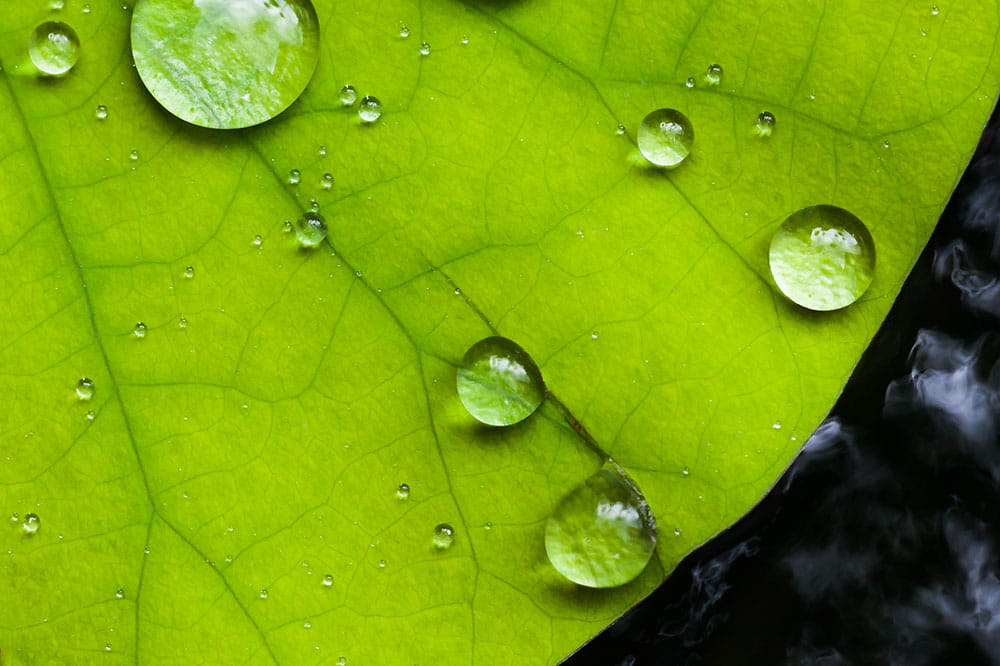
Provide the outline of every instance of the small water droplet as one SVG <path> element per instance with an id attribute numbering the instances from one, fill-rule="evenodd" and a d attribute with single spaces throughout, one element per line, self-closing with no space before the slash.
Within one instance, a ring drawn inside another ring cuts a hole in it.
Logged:
<path id="1" fill-rule="evenodd" d="M 426 56 L 431 53 L 431 45 L 427 42 L 422 42 L 419 51 L 421 55 Z"/>
<path id="2" fill-rule="evenodd" d="M 461 44 L 466 45 L 469 43 L 469 38 L 467 35 L 463 35 L 463 36 L 460 41 Z"/>
<path id="3" fill-rule="evenodd" d="M 82 400 L 87 400 L 91 399 L 94 393 L 94 382 L 89 378 L 83 377 L 77 383 L 75 389 L 78 397 Z"/>
<path id="4" fill-rule="evenodd" d="M 322 580 L 322 585 L 326 587 L 331 587 L 334 582 L 334 578 L 332 574 L 326 574 Z"/>
<path id="5" fill-rule="evenodd" d="M 289 220 L 283 221 L 282 228 L 283 232 L 288 233 L 292 232 L 294 227 L 293 223 Z"/>
<path id="6" fill-rule="evenodd" d="M 464 406 L 473 417 L 485 424 L 496 426 L 506 426 L 520 422 L 532 414 L 541 404 L 545 395 L 545 388 L 540 371 L 530 355 L 516 343 L 503 337 L 488 337 L 471 346 L 464 356 L 456 376 L 457 391 Z"/>
<path id="7" fill-rule="evenodd" d="M 259 599 L 266 599 L 269 597 L 269 593 L 267 589 L 261 589 L 258 594 Z"/>
<path id="8" fill-rule="evenodd" d="M 396 494 L 399 499 L 407 499 L 410 493 L 410 489 L 409 485 L 405 483 L 400 483 L 397 489 Z"/>
<path id="9" fill-rule="evenodd" d="M 341 89 L 339 95 L 339 99 L 344 106 L 351 106 L 356 102 L 358 97 L 356 89 L 351 84 L 346 84 Z"/>
<path id="10" fill-rule="evenodd" d="M 134 327 L 133 332 L 134 336 L 139 339 L 142 339 L 146 337 L 147 327 L 145 323 L 141 322 L 137 322 Z"/>
<path id="11" fill-rule="evenodd" d="M 334 183 L 334 176 L 329 173 L 325 173 L 321 178 L 320 183 L 321 189 L 328 190 L 332 188 Z"/>
<path id="12" fill-rule="evenodd" d="M 676 536 L 680 536 L 682 532 L 680 528 L 676 527 L 673 530 L 674 535 Z"/>
<path id="13" fill-rule="evenodd" d="M 365 96 L 361 101 L 359 108 L 358 113 L 362 121 L 369 123 L 376 121 L 380 118 L 382 111 L 381 102 L 376 98 L 372 96 Z"/>
<path id="14" fill-rule="evenodd" d="M 460 296 L 462 293 L 460 288 L 459 287 L 455 287 L 453 291 L 453 294 L 456 296 Z"/>
<path id="15" fill-rule="evenodd" d="M 151 551 L 150 547 L 147 545 L 146 545 L 143 550 L 144 555 L 149 555 Z"/>
<path id="16" fill-rule="evenodd" d="M 931 15 L 936 16 L 940 13 L 939 7 L 935 5 L 936 6 L 932 6 L 931 11 Z"/>
<path id="17" fill-rule="evenodd" d="M 108 115 L 108 108 L 104 105 L 98 105 L 95 109 L 94 115 L 97 120 L 101 121 L 107 119 Z"/>
<path id="18" fill-rule="evenodd" d="M 129 159 L 133 161 L 137 161 L 138 160 L 140 155 L 138 150 L 133 149 L 129 154 Z"/>
<path id="19" fill-rule="evenodd" d="M 685 466 L 682 470 L 682 472 L 681 472 L 683 476 L 688 476 L 690 475 L 690 471 L 689 467 Z"/>
<path id="20" fill-rule="evenodd" d="M 620 136 L 625 134 L 626 132 L 626 126 L 623 124 L 619 123 L 616 128 L 616 134 Z"/>
<path id="21" fill-rule="evenodd" d="M 345 657 L 342 656 L 338 658 L 337 662 L 337 666 L 346 666 L 347 661 Z"/>
<path id="22" fill-rule="evenodd" d="M 597 340 L 599 337 L 599 332 L 595 330 L 591 332 L 591 338 L 595 340 Z"/>
<path id="23" fill-rule="evenodd" d="M 487 521 L 484 526 L 484 529 L 488 530 L 492 530 L 493 526 L 494 526 L 492 521 Z"/>
<path id="24" fill-rule="evenodd" d="M 782 424 L 780 421 L 776 421 L 772 424 L 772 428 L 776 430 L 780 430 L 782 428 Z"/>
<path id="25" fill-rule="evenodd" d="M 320 244 L 326 238 L 327 232 L 327 227 L 324 218 L 318 213 L 314 211 L 310 211 L 303 214 L 296 223 L 295 228 L 296 235 L 300 245 L 303 247 L 314 247 Z"/>
<path id="26" fill-rule="evenodd" d="M 73 28 L 63 22 L 49 21 L 38 25 L 33 32 L 29 44 L 29 57 L 36 68 L 45 75 L 56 76 L 64 75 L 72 69 L 78 60 L 80 43 L 77 35 Z"/>
<path id="27" fill-rule="evenodd" d="M 718 85 L 721 81 L 723 74 L 723 68 L 718 64 L 712 64 L 706 69 L 705 79 L 708 84 L 713 85 Z"/>
<path id="28" fill-rule="evenodd" d="M 64 9 L 65 4 L 64 0 L 50 0 L 49 6 L 51 10 L 55 11 L 59 11 Z"/>
<path id="29" fill-rule="evenodd" d="M 890 148 L 890 142 L 887 140 L 883 140 L 882 144 L 881 144 L 884 149 L 886 149 Z"/>
<path id="30" fill-rule="evenodd" d="M 33 513 L 27 513 L 24 517 L 22 525 L 24 532 L 30 535 L 37 533 L 40 527 L 40 520 L 37 514 Z"/>
<path id="31" fill-rule="evenodd" d="M 762 137 L 768 137 L 772 134 L 776 121 L 775 117 L 770 111 L 762 111 L 757 117 L 755 125 L 755 130 L 758 135 Z"/>
<path id="32" fill-rule="evenodd" d="M 190 279 L 194 277 L 195 270 L 193 266 L 186 266 L 184 270 L 183 274 L 185 278 Z"/>
<path id="33" fill-rule="evenodd" d="M 188 322 L 187 318 L 183 317 L 182 316 L 179 320 L 178 324 L 179 328 L 185 328 L 188 326 Z"/>
<path id="34" fill-rule="evenodd" d="M 292 169 L 289 173 L 287 180 L 288 184 L 293 186 L 299 184 L 301 180 L 301 174 L 299 169 Z"/>
<path id="35" fill-rule="evenodd" d="M 399 26 L 399 36 L 402 38 L 406 38 L 410 36 L 411 32 L 409 27 L 400 21 Z"/>
<path id="36" fill-rule="evenodd" d="M 261 247 L 263 242 L 263 238 L 261 234 L 256 234 L 254 237 L 252 242 L 254 246 L 259 247 Z"/>
<path id="37" fill-rule="evenodd" d="M 82 13 L 86 14 L 90 14 L 91 8 L 89 4 L 85 4 L 82 9 Z"/>
<path id="38" fill-rule="evenodd" d="M 450 548 L 454 541 L 454 530 L 451 525 L 442 523 L 438 525 L 434 528 L 432 540 L 433 546 L 439 550 L 444 550 Z"/>
<path id="39" fill-rule="evenodd" d="M 93 410 L 88 410 L 88 411 L 85 416 L 86 420 L 92 421 L 96 419 L 96 412 Z"/>
<path id="40" fill-rule="evenodd" d="M 381 568 L 385 568 L 386 566 L 387 565 L 385 560 L 383 559 L 381 559 L 378 564 L 378 567 Z"/>
<path id="41" fill-rule="evenodd" d="M 648 161 L 655 165 L 672 169 L 682 163 L 690 153 L 694 139 L 693 128 L 685 115 L 674 109 L 662 108 L 649 113 L 643 120 L 638 131 L 637 140 L 639 150 Z"/>
<path id="42" fill-rule="evenodd" d="M 685 86 L 690 89 L 692 89 L 696 86 L 696 81 L 694 77 L 689 77 L 685 82 Z"/>
<path id="43" fill-rule="evenodd" d="M 11 521 L 14 522 L 19 522 L 20 520 L 20 516 L 18 512 L 13 512 L 11 515 Z"/>
<path id="44" fill-rule="evenodd" d="M 106 643 L 104 647 L 105 651 L 109 652 L 112 650 L 112 646 L 110 643 Z"/>
<path id="45" fill-rule="evenodd" d="M 327 148 L 325 145 L 321 145 L 318 150 L 318 155 L 322 157 L 327 155 Z"/>
<path id="46" fill-rule="evenodd" d="M 115 593 L 115 597 L 119 599 L 125 598 L 124 597 L 124 590 L 123 588 L 119 588 Z"/>

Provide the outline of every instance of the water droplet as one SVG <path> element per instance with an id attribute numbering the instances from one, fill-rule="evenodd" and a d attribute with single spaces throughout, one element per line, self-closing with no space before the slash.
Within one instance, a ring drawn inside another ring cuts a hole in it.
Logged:
<path id="1" fill-rule="evenodd" d="M 139 339 L 142 339 L 146 337 L 147 327 L 145 323 L 141 322 L 137 322 L 134 327 L 133 332 L 134 336 Z"/>
<path id="2" fill-rule="evenodd" d="M 283 232 L 288 233 L 292 232 L 294 227 L 292 222 L 289 219 L 283 222 L 282 228 Z"/>
<path id="3" fill-rule="evenodd" d="M 184 270 L 183 274 L 185 278 L 189 279 L 193 278 L 195 270 L 193 266 L 186 266 Z"/>
<path id="4" fill-rule="evenodd" d="M 643 156 L 653 164 L 668 168 L 673 168 L 680 164 L 689 154 L 694 140 L 693 128 L 687 118 L 677 110 L 664 108 L 653 111 L 644 118 L 638 131 L 637 140 L 638 146 Z"/>
<path id="5" fill-rule="evenodd" d="M 61 76 L 70 71 L 78 61 L 80 43 L 77 35 L 73 28 L 63 22 L 50 21 L 41 24 L 34 29 L 29 44 L 29 56 L 33 64 L 41 73 L 52 76 Z"/>
<path id="6" fill-rule="evenodd" d="M 616 134 L 620 136 L 625 134 L 626 132 L 626 126 L 623 124 L 619 123 L 616 128 Z"/>
<path id="7" fill-rule="evenodd" d="M 682 470 L 682 472 L 681 472 L 683 476 L 688 476 L 690 475 L 690 471 L 689 467 L 685 466 Z"/>
<path id="8" fill-rule="evenodd" d="M 108 115 L 108 108 L 104 105 L 98 105 L 95 110 L 94 114 L 96 119 L 100 121 L 107 119 Z"/>
<path id="9" fill-rule="evenodd" d="M 690 89 L 692 89 L 696 86 L 696 81 L 694 77 L 689 77 L 685 82 L 685 86 Z"/>
<path id="10" fill-rule="evenodd" d="M 383 559 L 381 559 L 378 564 L 378 567 L 381 568 L 385 568 L 386 566 L 386 561 Z"/>
<path id="11" fill-rule="evenodd" d="M 55 11 L 59 11 L 64 9 L 65 4 L 64 0 L 50 0 L 49 6 L 51 10 Z"/>
<path id="12" fill-rule="evenodd" d="M 15 512 L 14 511 L 11 515 L 11 521 L 14 522 L 19 522 L 20 518 L 19 513 Z"/>
<path id="13" fill-rule="evenodd" d="M 708 84 L 713 85 L 718 85 L 721 81 L 723 74 L 723 68 L 718 64 L 712 64 L 706 69 L 705 79 Z"/>
<path id="14" fill-rule="evenodd" d="M 396 494 L 399 499 L 407 499 L 410 493 L 410 489 L 409 485 L 405 483 L 401 483 L 397 489 Z"/>
<path id="15" fill-rule="evenodd" d="M 450 548 L 454 541 L 454 531 L 451 525 L 447 524 L 439 524 L 434 528 L 432 540 L 433 546 L 439 550 L 444 550 Z"/>
<path id="16" fill-rule="evenodd" d="M 89 14 L 91 10 L 90 5 L 88 4 L 84 4 L 81 11 L 85 14 Z"/>
<path id="17" fill-rule="evenodd" d="M 599 338 L 599 332 L 595 330 L 591 332 L 591 338 L 595 340 Z"/>
<path id="18" fill-rule="evenodd" d="M 769 256 L 771 272 L 777 285 L 784 295 L 794 302 L 808 309 L 826 311 L 842 308 L 856 301 L 867 289 L 873 278 L 876 259 L 874 242 L 864 223 L 850 212 L 834 206 L 821 205 L 802 209 L 787 218 L 771 240 Z"/>
<path id="19" fill-rule="evenodd" d="M 125 598 L 124 597 L 124 590 L 123 588 L 119 588 L 115 593 L 115 597 L 119 599 Z"/>
<path id="20" fill-rule="evenodd" d="M 347 84 L 342 87 L 339 94 L 339 99 L 344 106 L 352 106 L 357 100 L 357 90 L 351 85 Z"/>
<path id="21" fill-rule="evenodd" d="M 36 534 L 40 527 L 40 520 L 37 514 L 33 513 L 27 513 L 22 524 L 23 531 L 28 534 Z"/>
<path id="22" fill-rule="evenodd" d="M 520 422 L 533 413 L 543 403 L 545 388 L 539 369 L 528 353 L 516 343 L 503 337 L 488 337 L 471 346 L 464 356 L 456 378 L 458 394 L 464 406 L 474 418 L 488 425 L 505 426 Z"/>
<path id="23" fill-rule="evenodd" d="M 318 150 L 318 155 L 322 157 L 327 155 L 327 148 L 325 145 L 321 145 Z"/>
<path id="24" fill-rule="evenodd" d="M 314 247 L 318 245 L 326 238 L 327 232 L 327 227 L 324 219 L 318 212 L 310 211 L 302 215 L 297 221 L 295 227 L 296 236 L 299 242 L 302 247 Z"/>
<path id="25" fill-rule="evenodd" d="M 939 7 L 935 5 L 936 6 L 932 6 L 931 10 L 931 14 L 936 17 L 939 13 Z"/>
<path id="26" fill-rule="evenodd" d="M 493 521 L 487 521 L 483 527 L 487 530 L 492 530 L 493 526 L 494 526 L 492 522 Z"/>
<path id="27" fill-rule="evenodd" d="M 370 123 L 379 119 L 382 111 L 382 106 L 380 101 L 376 98 L 372 96 L 365 96 L 361 101 L 359 108 L 358 113 L 362 121 Z"/>
<path id="28" fill-rule="evenodd" d="M 332 574 L 326 574 L 322 580 L 322 585 L 326 587 L 331 587 L 334 582 L 334 578 Z"/>
<path id="29" fill-rule="evenodd" d="M 463 36 L 460 41 L 461 44 L 466 45 L 469 43 L 469 38 L 467 35 L 463 35 Z"/>
<path id="30" fill-rule="evenodd" d="M 106 643 L 104 647 L 105 651 L 109 652 L 112 650 L 112 646 L 110 643 Z"/>
<path id="31" fill-rule="evenodd" d="M 347 661 L 345 657 L 342 656 L 338 658 L 337 662 L 337 666 L 346 666 Z"/>
<path id="32" fill-rule="evenodd" d="M 332 188 L 334 183 L 334 176 L 329 173 L 325 173 L 321 178 L 320 183 L 321 189 L 328 190 Z"/>
<path id="33" fill-rule="evenodd" d="M 136 5 L 131 24 L 131 48 L 138 74 L 153 97 L 171 113 L 195 125 L 219 129 L 231 129 L 260 124 L 278 115 L 298 98 L 312 77 L 319 55 L 319 22 L 310 0 L 259 0 L 198 2 L 167 0 L 144 0 Z"/>
<path id="34" fill-rule="evenodd" d="M 429 55 L 431 51 L 431 45 L 427 42 L 422 42 L 419 51 L 421 55 L 425 56 Z"/>
<path id="35" fill-rule="evenodd" d="M 589 587 L 601 588 L 622 585 L 632 580 L 644 570 L 654 550 L 657 530 L 654 517 L 640 491 L 621 469 L 610 463 L 569 492 L 559 503 L 546 523 L 545 546 L 550 561 L 559 572 L 573 582 Z"/>
<path id="36" fill-rule="evenodd" d="M 129 158 L 129 159 L 133 161 L 137 161 L 139 158 L 139 151 L 134 149 L 130 151 Z"/>
<path id="37" fill-rule="evenodd" d="M 755 130 L 758 135 L 762 137 L 767 137 L 772 134 L 776 121 L 775 117 L 770 111 L 762 111 L 757 117 L 755 125 Z"/>
<path id="38" fill-rule="evenodd" d="M 266 599 L 269 597 L 269 593 L 267 589 L 261 589 L 258 594 L 259 598 L 262 599 Z"/>
<path id="39" fill-rule="evenodd" d="M 680 528 L 679 527 L 675 527 L 673 530 L 674 535 L 676 536 L 680 536 L 682 532 Z"/>
<path id="40" fill-rule="evenodd" d="M 261 234 L 256 234 L 254 237 L 252 242 L 254 246 L 259 247 L 261 247 L 263 242 L 263 238 Z"/>
<path id="41" fill-rule="evenodd" d="M 890 148 L 890 144 L 889 140 L 883 140 L 882 144 L 881 144 L 884 149 L 886 149 Z"/>
<path id="42" fill-rule="evenodd" d="M 311 622 L 307 620 L 307 621 L 304 622 L 303 627 L 307 629 L 311 628 L 312 626 Z"/>
<path id="43" fill-rule="evenodd" d="M 149 555 L 151 551 L 150 547 L 147 545 L 146 545 L 143 550 L 144 555 Z"/>
<path id="44" fill-rule="evenodd" d="M 89 378 L 83 377 L 77 383 L 75 389 L 78 397 L 82 400 L 87 400 L 91 399 L 94 393 L 94 382 Z"/>
<path id="45" fill-rule="evenodd" d="M 293 186 L 299 184 L 301 180 L 301 174 L 299 169 L 292 169 L 289 173 L 287 180 L 288 184 Z"/>
<path id="46" fill-rule="evenodd" d="M 405 38 L 409 37 L 411 33 L 409 28 L 405 23 L 400 22 L 399 27 L 399 35 L 401 38 Z"/>
<path id="47" fill-rule="evenodd" d="M 96 412 L 93 410 L 88 410 L 88 411 L 85 416 L 86 420 L 92 421 L 96 419 Z"/>

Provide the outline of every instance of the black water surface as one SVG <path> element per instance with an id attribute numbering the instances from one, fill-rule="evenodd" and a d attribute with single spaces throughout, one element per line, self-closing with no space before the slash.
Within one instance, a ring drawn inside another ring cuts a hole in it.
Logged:
<path id="1" fill-rule="evenodd" d="M 809 665 L 952 666 L 1000 665 L 1000 276 L 1000 113 L 994 113 L 973 160 L 890 315 L 831 413 L 775 488 L 748 516 L 694 554 L 649 598 L 565 662 L 565 666 Z"/>

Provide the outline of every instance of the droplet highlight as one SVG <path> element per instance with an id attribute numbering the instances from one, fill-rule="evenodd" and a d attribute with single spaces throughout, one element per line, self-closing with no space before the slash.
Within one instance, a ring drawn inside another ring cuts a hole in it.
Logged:
<path id="1" fill-rule="evenodd" d="M 93 380 L 85 377 L 80 379 L 77 383 L 75 389 L 78 398 L 82 400 L 89 400 L 93 397 L 95 389 Z"/>
<path id="2" fill-rule="evenodd" d="M 770 111 L 763 111 L 758 116 L 755 123 L 755 131 L 759 137 L 769 137 L 773 132 L 776 122 L 775 116 Z"/>
<path id="3" fill-rule="evenodd" d="M 141 322 L 137 322 L 133 328 L 133 332 L 134 336 L 138 339 L 142 339 L 146 337 L 147 327 L 145 323 Z"/>
<path id="4" fill-rule="evenodd" d="M 334 582 L 334 578 L 332 574 L 326 574 L 322 580 L 322 585 L 325 587 L 331 587 Z"/>
<path id="5" fill-rule="evenodd" d="M 41 73 L 51 76 L 62 76 L 69 72 L 77 63 L 79 58 L 80 44 L 78 36 L 72 27 L 62 22 L 56 21 L 48 21 L 37 26 L 31 36 L 29 43 L 29 56 L 33 64 Z"/>
<path id="6" fill-rule="evenodd" d="M 382 106 L 380 100 L 372 96 L 365 96 L 361 101 L 358 111 L 359 116 L 361 120 L 367 123 L 372 123 L 380 118 L 382 111 Z"/>
<path id="7" fill-rule="evenodd" d="M 358 95 L 356 90 L 353 86 L 348 84 L 342 87 L 339 93 L 339 99 L 344 106 L 352 106 L 357 100 Z"/>
<path id="8" fill-rule="evenodd" d="M 396 490 L 396 494 L 399 499 L 403 500 L 408 498 L 410 494 L 410 489 L 409 485 L 405 483 L 401 483 Z"/>
<path id="9" fill-rule="evenodd" d="M 22 524 L 22 528 L 25 533 L 31 535 L 37 533 L 40 528 L 40 519 L 38 515 L 34 513 L 27 513 L 24 517 Z"/>
<path id="10" fill-rule="evenodd" d="M 545 389 L 540 371 L 530 355 L 516 343 L 506 338 L 497 336 L 484 339 L 471 346 L 464 356 L 456 376 L 458 394 L 466 410 L 480 422 L 494 426 L 508 426 L 522 421 L 538 409 L 544 399 Z"/>
<path id="11" fill-rule="evenodd" d="M 302 215 L 297 221 L 295 227 L 295 233 L 301 247 L 314 247 L 320 244 L 327 237 L 327 227 L 323 216 L 318 213 L 313 211 L 309 211 Z"/>
<path id="12" fill-rule="evenodd" d="M 450 524 L 439 524 L 434 529 L 432 538 L 432 542 L 435 549 L 440 550 L 445 550 L 451 547 L 454 541 L 454 530 Z"/>
<path id="13" fill-rule="evenodd" d="M 426 56 L 430 55 L 431 51 L 431 45 L 427 42 L 422 42 L 419 51 L 422 56 Z"/>
<path id="14" fill-rule="evenodd" d="M 721 82 L 723 74 L 723 68 L 718 64 L 712 64 L 707 69 L 705 75 L 705 81 L 710 85 L 717 85 Z"/>
<path id="15" fill-rule="evenodd" d="M 94 115 L 96 120 L 101 121 L 108 119 L 108 108 L 104 105 L 98 105 L 95 109 Z"/>
<path id="16" fill-rule="evenodd" d="M 667 168 L 676 168 L 690 153 L 694 139 L 694 131 L 687 117 L 677 110 L 665 108 L 653 111 L 644 118 L 638 130 L 637 139 L 639 150 L 648 161 L 655 165 Z"/>

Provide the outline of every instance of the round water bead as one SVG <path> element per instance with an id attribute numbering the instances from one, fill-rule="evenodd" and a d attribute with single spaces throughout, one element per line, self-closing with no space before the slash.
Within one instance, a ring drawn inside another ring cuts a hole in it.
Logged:
<path id="1" fill-rule="evenodd" d="M 516 343 L 503 337 L 489 337 L 476 343 L 467 351 L 457 372 L 456 380 L 459 397 L 470 414 L 482 423 L 495 426 L 506 426 L 520 422 L 533 413 L 541 404 L 545 395 L 545 388 L 539 369 L 528 353 Z"/>
<path id="2" fill-rule="evenodd" d="M 98 105 L 95 109 L 94 117 L 98 120 L 106 120 L 108 116 L 108 108 L 104 105 Z"/>
<path id="3" fill-rule="evenodd" d="M 323 216 L 318 213 L 313 211 L 309 211 L 302 215 L 297 221 L 295 227 L 296 236 L 299 242 L 302 247 L 314 247 L 318 245 L 326 238 L 327 232 L 327 227 Z"/>
<path id="4" fill-rule="evenodd" d="M 39 530 L 40 524 L 40 520 L 37 514 L 33 513 L 27 513 L 22 524 L 23 531 L 28 534 L 34 534 Z"/>
<path id="5" fill-rule="evenodd" d="M 406 483 L 400 483 L 397 489 L 396 494 L 399 499 L 408 499 L 410 492 L 410 486 Z"/>
<path id="6" fill-rule="evenodd" d="M 707 68 L 705 76 L 706 82 L 712 85 L 718 85 L 721 81 L 723 74 L 723 68 L 718 64 L 712 64 Z"/>
<path id="7" fill-rule="evenodd" d="M 776 123 L 776 118 L 770 111 L 762 111 L 758 116 L 755 125 L 755 130 L 758 135 L 764 137 L 770 136 Z"/>
<path id="8" fill-rule="evenodd" d="M 664 108 L 653 111 L 644 118 L 637 133 L 638 147 L 643 156 L 654 165 L 670 168 L 676 167 L 689 155 L 694 139 L 694 131 L 688 119 L 677 110 Z"/>
<path id="9" fill-rule="evenodd" d="M 454 541 L 454 530 L 450 524 L 439 524 L 434 529 L 432 540 L 434 547 L 439 550 L 444 550 L 451 547 Z"/>
<path id="10" fill-rule="evenodd" d="M 141 339 L 146 338 L 147 326 L 144 322 L 137 322 L 133 329 L 133 333 L 136 338 Z"/>
<path id="11" fill-rule="evenodd" d="M 77 383 L 75 389 L 77 396 L 82 400 L 88 400 L 92 398 L 94 393 L 94 381 L 85 377 L 80 379 Z"/>
<path id="12" fill-rule="evenodd" d="M 353 105 L 357 100 L 357 90 L 351 85 L 347 84 L 342 87 L 339 94 L 339 98 L 342 104 L 346 106 Z"/>
<path id="13" fill-rule="evenodd" d="M 139 0 L 134 9 L 131 27 L 132 53 L 140 78 L 155 99 L 173 114 L 192 124 L 217 129 L 241 128 L 262 123 L 281 113 L 298 98 L 312 77 L 319 55 L 319 24 L 311 0 Z"/>
<path id="14" fill-rule="evenodd" d="M 876 260 L 875 245 L 872 237 L 864 223 L 851 213 L 841 208 L 827 205 L 819 205 L 800 210 L 788 217 L 772 238 L 769 255 L 771 273 L 777 285 L 784 295 L 797 304 L 812 310 L 827 311 L 842 308 L 854 302 L 867 290 L 873 279 Z"/>
<path id="15" fill-rule="evenodd" d="M 31 36 L 29 44 L 29 57 L 37 69 L 44 74 L 55 76 L 63 75 L 70 71 L 78 61 L 80 44 L 76 33 L 72 27 L 64 23 L 56 21 L 48 21 L 37 26 Z"/>
<path id="16" fill-rule="evenodd" d="M 614 587 L 628 583 L 641 573 L 651 558 L 656 542 L 657 531 L 655 520 L 642 494 L 632 481 L 619 469 L 607 465 L 568 493 L 559 503 L 546 523 L 545 546 L 549 561 L 563 576 L 580 585 L 596 588 Z"/>
<path id="17" fill-rule="evenodd" d="M 365 96 L 361 101 L 358 111 L 359 116 L 362 121 L 369 123 L 376 121 L 380 118 L 382 111 L 382 106 L 380 100 L 372 96 Z"/>

